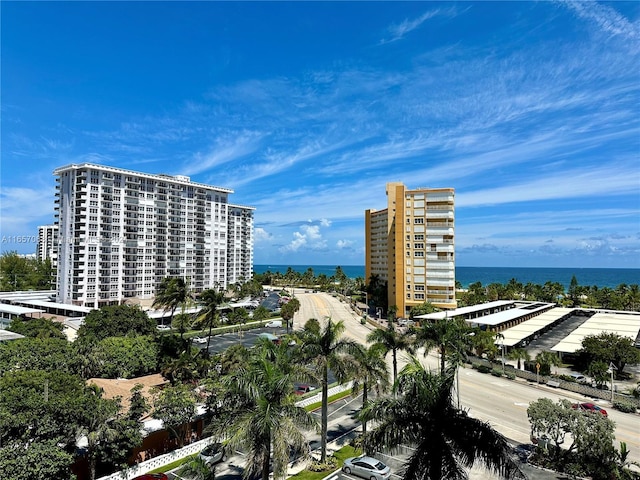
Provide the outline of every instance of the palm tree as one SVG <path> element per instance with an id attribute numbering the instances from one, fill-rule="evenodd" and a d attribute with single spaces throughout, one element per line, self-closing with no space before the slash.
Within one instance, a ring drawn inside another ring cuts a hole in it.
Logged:
<path id="1" fill-rule="evenodd" d="M 195 321 L 205 327 L 208 327 L 207 347 L 205 351 L 206 351 L 208 355 L 211 340 L 212 328 L 218 326 L 219 322 L 219 316 L 217 310 L 220 305 L 224 302 L 224 292 L 216 289 L 207 289 L 200 294 L 199 301 L 204 305 Z"/>
<path id="2" fill-rule="evenodd" d="M 120 407 L 119 400 L 106 399 L 102 398 L 103 390 L 96 386 L 90 386 L 87 391 L 93 394 L 91 398 L 93 404 L 91 409 L 87 410 L 86 420 L 79 430 L 87 437 L 87 456 L 89 464 L 89 468 L 90 480 L 95 480 L 96 476 L 96 468 L 100 454 L 100 445 L 113 442 L 118 438 L 119 434 L 115 424 Z"/>
<path id="3" fill-rule="evenodd" d="M 368 404 L 368 393 L 374 389 L 376 397 L 380 397 L 389 387 L 389 376 L 388 367 L 384 359 L 385 353 L 384 347 L 379 344 L 374 344 L 369 347 L 359 345 L 353 355 L 354 363 L 354 372 L 352 376 L 353 380 L 352 390 L 356 394 L 362 387 L 362 404 L 364 408 Z M 362 424 L 363 435 L 367 433 L 367 423 L 365 420 Z"/>
<path id="4" fill-rule="evenodd" d="M 165 277 L 161 282 L 157 288 L 154 301 L 152 305 L 155 308 L 160 307 L 171 312 L 170 317 L 170 324 L 172 323 L 174 314 L 178 307 L 185 304 L 190 295 L 188 287 L 184 279 L 177 277 Z"/>
<path id="5" fill-rule="evenodd" d="M 557 354 L 549 351 L 542 351 L 536 355 L 535 359 L 537 363 L 541 365 L 540 372 L 541 375 L 549 375 L 551 372 L 551 366 L 558 366 L 561 364 L 560 359 Z"/>
<path id="6" fill-rule="evenodd" d="M 282 306 L 281 311 L 281 315 L 282 319 L 286 321 L 286 332 L 289 333 L 290 329 L 293 325 L 293 319 L 296 312 L 300 310 L 300 301 L 296 298 L 291 298 L 286 304 Z"/>
<path id="7" fill-rule="evenodd" d="M 206 431 L 224 440 L 231 451 L 241 447 L 247 454 L 247 463 L 242 477 L 248 479 L 260 472 L 262 480 L 269 480 L 270 459 L 273 455 L 274 478 L 279 479 L 285 478 L 291 450 L 306 456 L 309 452 L 308 443 L 304 432 L 317 426 L 316 419 L 303 408 L 295 405 L 297 398 L 293 393 L 294 383 L 299 378 L 294 364 L 283 370 L 281 358 L 274 361 L 273 355 L 279 356 L 283 350 L 262 348 L 253 349 L 248 364 L 243 368 L 234 371 L 222 380 L 225 391 L 225 403 L 229 409 L 228 414 L 219 415 Z"/>
<path id="8" fill-rule="evenodd" d="M 530 356 L 528 352 L 523 348 L 515 348 L 508 353 L 508 358 L 513 360 L 517 360 L 517 368 L 521 370 L 521 361 L 526 362 L 530 360 Z"/>
<path id="9" fill-rule="evenodd" d="M 334 323 L 330 318 L 322 329 L 316 319 L 311 319 L 307 322 L 301 335 L 302 343 L 300 347 L 301 356 L 313 364 L 320 377 L 322 396 L 321 425 L 321 462 L 326 463 L 328 409 L 328 370 L 331 369 L 338 381 L 343 382 L 348 374 L 348 365 L 343 354 L 356 352 L 357 344 L 351 341 L 341 339 L 345 327 L 342 321 Z"/>
<path id="10" fill-rule="evenodd" d="M 445 369 L 445 365 L 448 355 L 454 355 L 457 359 L 464 358 L 465 353 L 470 350 L 472 341 L 469 335 L 471 329 L 463 319 L 450 319 L 444 318 L 433 322 L 428 322 L 423 324 L 416 334 L 416 343 L 425 347 L 425 356 L 431 349 L 436 348 L 440 356 L 440 373 L 444 375 Z"/>
<path id="11" fill-rule="evenodd" d="M 467 480 L 466 470 L 479 461 L 502 478 L 511 479 L 525 479 L 516 463 L 509 455 L 510 448 L 506 439 L 487 423 L 469 416 L 467 412 L 453 406 L 452 389 L 455 369 L 449 367 L 443 374 L 435 375 L 426 370 L 416 357 L 411 357 L 411 361 L 403 368 L 394 387 L 399 395 L 378 400 L 365 407 L 361 413 L 361 420 L 375 420 L 378 426 L 365 436 L 363 443 L 367 451 L 384 449 L 396 452 L 403 445 L 410 445 L 416 449 L 407 462 L 404 480 Z"/>
<path id="12" fill-rule="evenodd" d="M 205 460 L 198 456 L 195 456 L 189 461 L 183 464 L 177 471 L 180 476 L 188 478 L 191 480 L 215 480 L 215 466 L 210 466 Z"/>
<path id="13" fill-rule="evenodd" d="M 401 333 L 395 330 L 394 325 L 391 321 L 388 325 L 387 329 L 381 329 L 379 328 L 371 332 L 367 337 L 367 341 L 370 342 L 381 345 L 384 349 L 385 355 L 390 352 L 392 353 L 393 371 L 393 382 L 395 383 L 397 379 L 397 352 L 403 350 L 411 352 L 413 351 L 413 339 L 406 333 Z"/>

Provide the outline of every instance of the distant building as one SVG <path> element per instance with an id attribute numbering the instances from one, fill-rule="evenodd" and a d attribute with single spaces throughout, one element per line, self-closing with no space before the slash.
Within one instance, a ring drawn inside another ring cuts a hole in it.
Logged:
<path id="1" fill-rule="evenodd" d="M 52 269 L 52 280 L 51 285 L 56 285 L 57 261 L 58 235 L 58 224 L 53 224 L 51 225 L 38 226 L 38 238 L 36 250 L 36 258 L 41 261 L 50 260 Z"/>
<path id="2" fill-rule="evenodd" d="M 368 283 L 371 275 L 377 275 L 380 280 L 388 282 L 388 305 L 397 307 L 397 317 L 408 316 L 410 309 L 425 302 L 429 302 L 440 308 L 455 308 L 454 195 L 454 188 L 422 188 L 410 190 L 401 183 L 393 182 L 386 185 L 387 208 L 383 210 L 365 210 L 365 279 Z"/>
<path id="3" fill-rule="evenodd" d="M 36 250 L 36 258 L 43 261 L 48 259 L 51 260 L 53 266 L 55 267 L 57 263 L 58 225 L 54 224 L 52 225 L 48 225 L 38 226 L 38 238 Z"/>
<path id="4" fill-rule="evenodd" d="M 145 305 L 151 304 L 158 284 L 167 276 L 184 278 L 195 293 L 216 286 L 224 288 L 229 284 L 250 278 L 253 266 L 253 207 L 229 205 L 230 189 L 192 182 L 189 177 L 149 174 L 86 163 L 69 165 L 56 169 L 56 223 L 59 228 L 57 291 L 57 302 L 94 307 L 131 301 Z"/>

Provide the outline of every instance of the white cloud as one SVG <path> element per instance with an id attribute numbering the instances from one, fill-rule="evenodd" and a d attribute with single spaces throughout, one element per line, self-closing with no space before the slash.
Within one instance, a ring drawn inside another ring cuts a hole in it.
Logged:
<path id="1" fill-rule="evenodd" d="M 338 240 L 336 243 L 336 245 L 338 249 L 343 249 L 350 248 L 353 244 L 354 242 L 350 240 Z"/>
<path id="2" fill-rule="evenodd" d="M 266 231 L 264 228 L 260 227 L 256 227 L 254 230 L 254 240 L 257 244 L 258 243 L 271 240 L 273 239 L 273 235 Z"/>
<path id="3" fill-rule="evenodd" d="M 438 9 L 423 13 L 421 16 L 413 19 L 406 19 L 398 24 L 394 24 L 388 27 L 390 38 L 381 40 L 381 44 L 391 43 L 399 40 L 403 38 L 412 31 L 418 28 L 427 20 L 443 13 L 443 10 Z M 447 10 L 450 15 L 453 10 Z"/>
<path id="4" fill-rule="evenodd" d="M 299 227 L 299 231 L 293 232 L 293 240 L 287 245 L 281 248 L 281 251 L 286 252 L 296 252 L 305 247 L 311 250 L 322 250 L 326 249 L 326 241 L 322 235 L 320 225 L 304 224 Z M 323 226 L 329 226 L 327 225 L 322 225 Z"/>
<path id="5" fill-rule="evenodd" d="M 578 17 L 592 22 L 602 31 L 611 36 L 621 36 L 627 39 L 637 41 L 640 37 L 640 28 L 638 23 L 632 23 L 613 8 L 607 5 L 593 1 L 569 1 L 561 3 L 574 11 Z"/>
<path id="6" fill-rule="evenodd" d="M 37 225 L 49 224 L 53 223 L 53 205 L 54 193 L 53 189 L 36 189 L 20 187 L 3 187 L 0 193 L 0 230 L 4 239 L 0 247 L 2 251 L 16 250 L 20 253 L 32 253 L 36 251 Z"/>

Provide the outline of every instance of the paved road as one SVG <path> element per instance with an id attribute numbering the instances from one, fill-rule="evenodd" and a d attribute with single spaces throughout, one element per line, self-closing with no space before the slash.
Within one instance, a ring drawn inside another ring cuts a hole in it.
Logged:
<path id="1" fill-rule="evenodd" d="M 629 456 L 631 461 L 640 462 L 640 425 L 639 416 L 613 410 L 608 402 L 565 391 L 537 385 L 520 380 L 513 381 L 479 373 L 473 369 L 461 368 L 459 374 L 461 407 L 469 410 L 470 415 L 488 422 L 497 430 L 515 443 L 530 443 L 530 427 L 526 413 L 529 403 L 545 397 L 555 401 L 561 398 L 566 398 L 573 402 L 588 401 L 603 405 L 609 411 L 609 418 L 616 423 L 615 438 L 616 447 L 623 440 L 631 451 Z M 344 320 L 347 327 L 346 336 L 364 343 L 368 333 L 373 327 L 360 325 L 358 316 L 350 310 L 349 306 L 328 294 L 296 294 L 301 304 L 301 310 L 296 315 L 295 322 L 302 324 L 306 318 L 311 318 L 310 313 L 320 320 L 329 316 L 334 320 Z M 438 364 L 436 356 L 430 354 L 424 361 L 435 370 Z M 406 356 L 401 354 L 399 360 L 400 364 L 406 363 Z"/>
<path id="2" fill-rule="evenodd" d="M 637 415 L 624 414 L 613 409 L 605 402 L 564 391 L 536 385 L 520 380 L 512 381 L 483 374 L 471 369 L 462 368 L 459 372 L 460 400 L 462 408 L 468 409 L 470 415 L 488 422 L 515 444 L 529 444 L 530 429 L 526 413 L 529 403 L 543 397 L 549 398 L 554 401 L 560 398 L 567 398 L 572 401 L 591 401 L 602 404 L 609 412 L 609 416 L 616 424 L 616 442 L 625 441 L 631 450 L 630 461 L 640 461 L 640 429 Z M 301 328 L 308 318 L 315 318 L 322 322 L 330 317 L 335 321 L 344 320 L 347 337 L 364 343 L 368 334 L 375 327 L 360 324 L 360 317 L 353 312 L 347 303 L 324 293 L 306 293 L 298 288 L 295 293 L 302 306 L 294 318 L 294 329 Z M 333 405 L 329 423 L 330 440 L 346 433 L 359 424 L 354 418 L 359 404 L 342 401 Z M 240 338 L 236 333 L 219 336 L 210 350 L 220 351 L 234 343 L 241 342 L 249 346 L 254 344 L 259 333 L 263 331 L 278 334 L 285 333 L 284 329 L 262 329 L 246 333 Z M 216 468 L 216 478 L 227 480 L 240 478 L 245 458 L 241 455 L 235 455 Z M 523 469 L 529 480 L 546 480 L 565 478 L 556 474 L 540 470 L 523 464 Z M 471 469 L 470 480 L 493 480 L 493 475 L 481 469 Z M 396 477 L 400 467 L 395 460 L 380 455 L 380 459 L 391 465 Z M 437 356 L 429 355 L 424 361 L 435 370 L 439 367 Z M 312 447 L 319 446 L 319 435 L 309 432 Z M 354 480 L 353 476 L 338 474 L 336 479 Z M 401 354 L 399 360 L 400 365 L 406 363 L 406 356 Z M 392 362 L 389 355 L 388 363 Z"/>

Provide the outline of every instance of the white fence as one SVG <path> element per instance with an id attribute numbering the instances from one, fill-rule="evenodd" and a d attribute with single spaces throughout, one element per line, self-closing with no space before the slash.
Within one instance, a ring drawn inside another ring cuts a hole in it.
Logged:
<path id="1" fill-rule="evenodd" d="M 162 455 L 153 458 L 135 465 L 125 470 L 114 473 L 110 475 L 99 478 L 98 480 L 129 480 L 133 478 L 164 466 L 193 454 L 197 453 L 214 441 L 211 437 L 192 443 L 184 447 Z"/>

